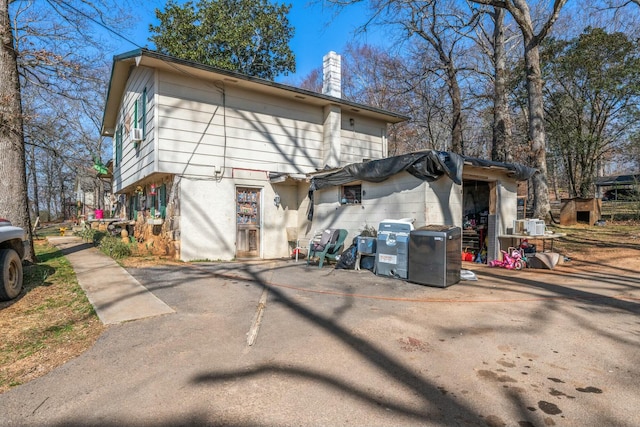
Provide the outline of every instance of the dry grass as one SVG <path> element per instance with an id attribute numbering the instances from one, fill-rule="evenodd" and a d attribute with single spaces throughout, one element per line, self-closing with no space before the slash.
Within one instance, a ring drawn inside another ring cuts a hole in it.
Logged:
<path id="1" fill-rule="evenodd" d="M 40 262 L 36 265 L 25 267 L 25 289 L 18 299 L 0 303 L 0 329 L 2 333 L 2 339 L 0 343 L 0 393 L 43 375 L 80 354 L 92 346 L 104 329 L 82 290 L 77 283 L 74 271 L 65 257 L 55 248 L 44 241 L 35 241 L 36 253 Z"/>
<path id="2" fill-rule="evenodd" d="M 559 239 L 554 245 L 554 250 L 574 260 L 586 262 L 595 262 L 612 267 L 618 267 L 626 265 L 637 260 L 640 254 L 640 223 L 630 221 L 628 222 L 608 222 L 603 226 L 594 226 L 580 225 L 555 228 L 555 231 L 568 234 L 565 238 Z"/>

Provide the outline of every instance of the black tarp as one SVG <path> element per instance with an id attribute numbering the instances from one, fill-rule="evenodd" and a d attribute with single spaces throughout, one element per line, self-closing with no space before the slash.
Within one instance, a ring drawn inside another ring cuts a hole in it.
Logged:
<path id="1" fill-rule="evenodd" d="M 508 170 L 516 180 L 528 180 L 537 170 L 521 165 L 497 162 L 459 155 L 454 153 L 432 150 L 426 150 L 387 158 L 360 163 L 350 164 L 342 168 L 318 174 L 311 178 L 309 191 L 310 203 L 308 219 L 312 221 L 314 203 L 313 192 L 327 187 L 344 185 L 355 181 L 382 182 L 404 170 L 419 179 L 431 182 L 436 180 L 445 175 L 449 177 L 456 184 L 461 185 L 464 164 L 468 163 L 474 166 L 502 168 Z"/>

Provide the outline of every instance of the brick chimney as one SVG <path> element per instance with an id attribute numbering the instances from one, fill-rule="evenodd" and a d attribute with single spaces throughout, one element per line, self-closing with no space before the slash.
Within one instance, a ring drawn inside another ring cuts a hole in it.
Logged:
<path id="1" fill-rule="evenodd" d="M 341 56 L 331 50 L 330 52 L 323 57 L 323 85 L 322 92 L 323 94 L 339 98 L 341 97 Z"/>
<path id="2" fill-rule="evenodd" d="M 335 104 L 324 106 L 323 147 L 323 159 L 324 165 L 331 167 L 339 167 L 341 163 L 341 120 L 342 114 L 340 106 Z M 323 57 L 323 85 L 322 94 L 337 98 L 341 98 L 341 56 L 332 51 Z"/>

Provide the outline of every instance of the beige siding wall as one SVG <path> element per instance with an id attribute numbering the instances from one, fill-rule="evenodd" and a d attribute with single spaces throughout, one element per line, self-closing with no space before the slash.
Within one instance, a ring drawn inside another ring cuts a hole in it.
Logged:
<path id="1" fill-rule="evenodd" d="M 154 111 L 155 91 L 156 87 L 154 70 L 143 67 L 132 68 L 131 76 L 128 81 L 118 118 L 117 123 L 123 127 L 122 154 L 122 161 L 119 166 L 114 168 L 114 191 L 117 192 L 128 186 L 132 185 L 155 170 L 155 153 L 154 148 L 155 120 Z M 134 145 L 130 134 L 127 130 L 134 127 L 134 106 L 146 90 L 147 97 L 146 102 L 146 132 L 144 140 Z M 115 136 L 113 142 L 113 153 L 115 161 Z"/>
<path id="2" fill-rule="evenodd" d="M 497 188 L 499 204 L 499 208 L 501 216 L 498 226 L 498 234 L 506 234 L 508 228 L 513 227 L 513 220 L 517 219 L 517 182 L 514 181 L 503 176 L 497 183 Z"/>
<path id="3" fill-rule="evenodd" d="M 445 177 L 430 183 L 420 180 L 405 172 L 403 172 L 381 183 L 362 183 L 362 188 L 365 193 L 361 204 L 351 205 L 343 205 L 339 204 L 340 187 L 334 187 L 314 192 L 316 206 L 313 221 L 309 235 L 315 230 L 330 228 L 343 228 L 349 230 L 348 243 L 367 226 L 373 226 L 376 230 L 380 222 L 385 219 L 413 218 L 415 227 L 431 224 L 442 224 L 462 226 L 462 195 L 461 186 L 456 185 L 449 179 Z"/>
<path id="4" fill-rule="evenodd" d="M 421 224 L 416 223 L 416 226 L 428 225 L 432 224 L 439 225 L 452 225 L 462 227 L 463 215 L 463 207 L 462 186 L 456 184 L 448 178 L 444 177 L 430 183 L 426 183 L 425 212 L 424 222 Z"/>
<path id="5" fill-rule="evenodd" d="M 327 110 L 299 103 L 287 99 L 263 96 L 229 85 L 225 87 L 225 95 L 223 100 L 222 86 L 176 74 L 160 73 L 157 102 L 158 152 L 158 170 L 162 172 L 200 176 L 212 176 L 214 167 L 245 168 L 287 173 L 307 173 L 323 167 L 331 157 L 327 151 L 332 150 L 338 155 L 340 165 L 385 157 L 386 124 L 358 116 L 342 116 L 337 126 L 328 128 L 338 132 L 338 137 L 325 139 Z M 354 118 L 354 125 L 350 125 L 350 118 Z"/>
<path id="6" fill-rule="evenodd" d="M 381 183 L 362 183 L 362 188 L 365 193 L 361 205 L 343 205 L 339 203 L 340 187 L 333 187 L 315 192 L 315 208 L 313 224 L 307 227 L 309 236 L 316 230 L 328 228 L 344 228 L 349 230 L 350 240 L 368 225 L 377 228 L 380 221 L 387 219 L 414 218 L 416 228 L 424 225 L 435 224 L 462 226 L 463 212 L 462 186 L 457 185 L 445 176 L 433 182 L 422 181 L 404 172 Z M 496 182 L 498 219 L 498 234 L 505 234 L 507 229 L 512 226 L 512 222 L 517 216 L 517 182 L 505 174 L 483 170 L 487 180 Z"/>
<path id="7" fill-rule="evenodd" d="M 230 86 L 225 87 L 224 103 L 221 86 L 179 75 L 163 73 L 160 77 L 158 104 L 159 167 L 162 172 L 201 176 L 213 176 L 213 167 L 243 168 L 292 173 L 303 173 L 315 170 L 322 162 L 323 116 L 322 109 L 295 103 L 288 100 L 271 97 L 264 97 Z"/>
<path id="8" fill-rule="evenodd" d="M 343 112 L 341 136 L 341 166 L 353 163 L 359 163 L 366 159 L 379 159 L 387 157 L 386 146 L 386 126 L 378 122 L 355 115 L 349 115 L 348 112 Z M 350 123 L 353 118 L 353 125 Z"/>

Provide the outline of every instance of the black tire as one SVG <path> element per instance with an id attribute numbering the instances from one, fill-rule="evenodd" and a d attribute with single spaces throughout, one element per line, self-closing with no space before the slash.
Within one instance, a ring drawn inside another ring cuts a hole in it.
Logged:
<path id="1" fill-rule="evenodd" d="M 21 293 L 23 282 L 23 270 L 21 260 L 17 253 L 12 249 L 0 249 L 0 300 L 5 301 L 15 298 Z"/>

